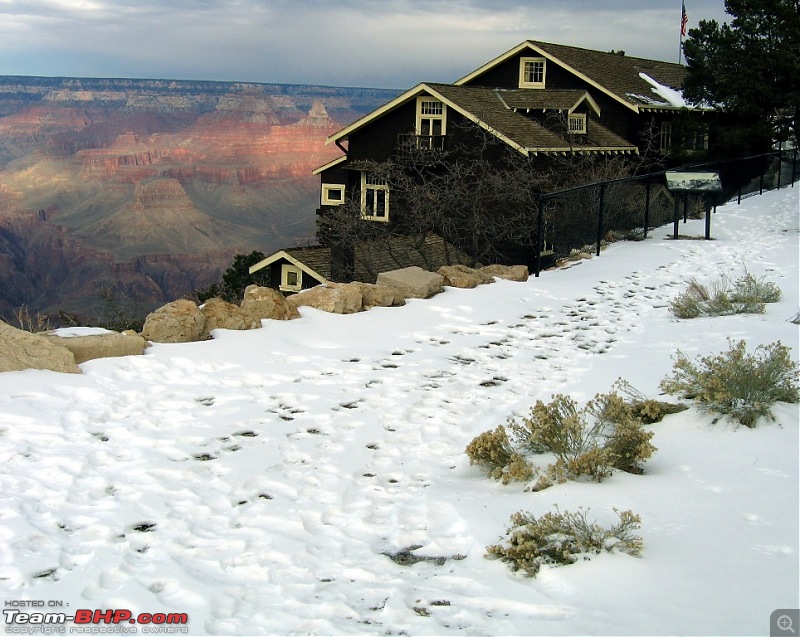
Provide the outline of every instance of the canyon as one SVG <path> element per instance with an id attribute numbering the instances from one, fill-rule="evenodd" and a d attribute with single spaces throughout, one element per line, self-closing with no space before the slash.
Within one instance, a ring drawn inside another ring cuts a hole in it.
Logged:
<path id="1" fill-rule="evenodd" d="M 0 317 L 10 320 L 20 308 L 54 317 L 62 313 L 96 318 L 110 301 L 141 313 L 217 281 L 235 255 L 258 250 L 265 253 L 314 242 L 315 212 L 319 202 L 319 180 L 311 172 L 342 153 L 336 146 L 324 144 L 328 136 L 397 95 L 397 90 L 225 82 L 0 76 Z"/>

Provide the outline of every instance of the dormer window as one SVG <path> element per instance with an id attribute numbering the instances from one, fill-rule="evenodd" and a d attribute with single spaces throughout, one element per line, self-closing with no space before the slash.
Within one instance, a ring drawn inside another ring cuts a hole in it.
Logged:
<path id="1" fill-rule="evenodd" d="M 427 97 L 420 97 L 417 101 L 417 107 L 416 130 L 418 145 L 423 148 L 434 149 L 439 149 L 443 148 L 443 137 L 446 132 L 446 109 L 445 104 L 435 98 Z"/>
<path id="2" fill-rule="evenodd" d="M 525 57 L 520 59 L 520 67 L 519 88 L 545 88 L 546 62 L 545 58 L 531 58 Z"/>
<path id="3" fill-rule="evenodd" d="M 568 115 L 568 125 L 570 134 L 587 134 L 587 118 L 586 114 L 573 114 Z"/>

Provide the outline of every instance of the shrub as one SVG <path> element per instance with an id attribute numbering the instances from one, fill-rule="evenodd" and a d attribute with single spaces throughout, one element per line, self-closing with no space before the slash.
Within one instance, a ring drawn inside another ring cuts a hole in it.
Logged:
<path id="1" fill-rule="evenodd" d="M 781 300 L 782 296 L 782 292 L 778 286 L 774 283 L 766 281 L 763 278 L 759 279 L 747 272 L 744 276 L 737 280 L 731 293 L 731 298 L 733 302 L 738 303 L 761 302 L 759 303 L 775 303 Z"/>
<path id="2" fill-rule="evenodd" d="M 718 281 L 706 286 L 700 283 L 695 279 L 691 279 L 686 290 L 672 301 L 670 309 L 677 318 L 695 318 L 701 316 L 720 316 L 747 313 L 764 313 L 766 303 L 774 303 L 781 299 L 782 293 L 776 284 L 759 279 L 747 272 L 732 285 L 726 280 Z"/>
<path id="3" fill-rule="evenodd" d="M 635 418 L 645 424 L 652 424 L 661 421 L 664 416 L 680 412 L 689 409 L 687 405 L 680 403 L 672 403 L 648 398 L 636 389 L 626 381 L 619 379 L 613 387 L 613 392 L 622 394 L 626 397 L 624 402 L 629 408 Z M 609 419 L 613 420 L 613 414 Z"/>
<path id="4" fill-rule="evenodd" d="M 537 491 L 584 475 L 599 481 L 610 476 L 614 469 L 632 473 L 642 473 L 642 465 L 657 449 L 650 442 L 654 434 L 642 428 L 644 417 L 650 422 L 660 420 L 664 414 L 682 410 L 685 406 L 649 400 L 624 381 L 618 380 L 608 394 L 597 395 L 582 408 L 571 398 L 562 394 L 554 395 L 549 405 L 538 400 L 528 415 L 520 420 L 509 419 L 507 428 L 501 425 L 474 438 L 465 449 L 471 463 L 479 465 L 492 477 L 506 484 L 512 480 L 527 481 L 538 478 L 530 490 Z M 526 458 L 531 455 L 552 454 L 554 462 L 538 468 Z M 629 396 L 627 401 L 620 393 Z"/>
<path id="5" fill-rule="evenodd" d="M 23 303 L 14 313 L 20 329 L 26 331 L 33 333 L 45 332 L 51 329 L 49 316 L 37 311 L 35 315 L 32 315 L 27 305 Z"/>
<path id="6" fill-rule="evenodd" d="M 587 521 L 587 511 L 580 509 L 576 512 L 562 512 L 556 507 L 555 512 L 548 512 L 537 519 L 529 513 L 519 512 L 512 515 L 507 532 L 507 543 L 487 547 L 487 557 L 506 561 L 514 571 L 521 570 L 530 576 L 535 576 L 544 564 L 560 565 L 575 563 L 578 555 L 590 553 L 599 554 L 602 550 L 611 551 L 617 550 L 634 556 L 640 554 L 643 546 L 642 539 L 632 533 L 641 526 L 641 518 L 630 511 L 620 512 L 614 509 L 620 519 L 619 523 L 607 529 Z"/>
<path id="7" fill-rule="evenodd" d="M 797 385 L 800 373 L 790 357 L 790 349 L 779 342 L 758 346 L 752 355 L 746 354 L 746 344 L 743 340 L 736 343 L 730 342 L 729 351 L 715 356 L 700 357 L 696 363 L 692 362 L 680 351 L 676 354 L 672 375 L 662 380 L 660 386 L 663 391 L 695 400 L 703 410 L 727 416 L 748 427 L 753 427 L 761 416 L 771 417 L 771 406 L 780 401 L 795 403 L 800 402 L 800 390 Z"/>
<path id="8" fill-rule="evenodd" d="M 487 471 L 492 478 L 502 480 L 504 485 L 512 480 L 525 481 L 530 480 L 534 475 L 533 468 L 519 453 L 515 452 L 509 440 L 504 426 L 500 425 L 493 431 L 484 432 L 472 440 L 465 450 L 472 464 L 478 464 Z"/>
<path id="9" fill-rule="evenodd" d="M 628 472 L 641 473 L 641 463 L 648 459 L 656 449 L 650 442 L 654 432 L 646 432 L 630 407 L 615 390 L 608 394 L 598 395 L 579 411 L 576 401 L 566 396 L 557 394 L 547 406 L 539 400 L 528 416 L 519 422 L 511 420 L 510 427 L 520 447 L 536 454 L 552 452 L 556 458 L 555 464 L 551 465 L 533 488 L 538 490 L 585 474 L 599 481 L 609 476 L 614 468 Z"/>

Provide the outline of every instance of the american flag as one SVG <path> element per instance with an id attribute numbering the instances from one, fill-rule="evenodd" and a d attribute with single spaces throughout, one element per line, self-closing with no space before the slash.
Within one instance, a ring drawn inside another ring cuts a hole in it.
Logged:
<path id="1" fill-rule="evenodd" d="M 685 36 L 687 33 L 687 29 L 686 29 L 688 21 L 688 17 L 685 6 L 685 2 L 682 2 L 681 30 L 681 36 Z"/>

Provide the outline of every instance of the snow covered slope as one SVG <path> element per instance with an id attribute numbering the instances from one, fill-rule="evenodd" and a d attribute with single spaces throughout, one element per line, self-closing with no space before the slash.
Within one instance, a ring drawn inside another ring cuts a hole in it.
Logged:
<path id="1" fill-rule="evenodd" d="M 435 298 L 343 317 L 301 307 L 303 318 L 248 332 L 216 331 L 213 342 L 153 346 L 145 356 L 89 361 L 82 376 L 33 371 L 0 374 L 0 590 L 7 609 L 31 610 L 23 600 L 43 600 L 47 611 L 126 609 L 133 613 L 187 613 L 189 634 L 425 634 L 534 635 L 767 634 L 772 610 L 798 606 L 798 406 L 778 404 L 775 419 L 750 430 L 689 410 L 652 425 L 658 450 L 640 475 L 616 474 L 602 483 L 572 482 L 535 493 L 491 481 L 469 462 L 463 450 L 472 438 L 558 392 L 584 402 L 622 377 L 653 398 L 678 348 L 691 357 L 727 350 L 728 338 L 748 340 L 749 349 L 781 339 L 799 358 L 798 326 L 788 320 L 798 312 L 798 187 L 720 207 L 712 222 L 713 241 L 670 241 L 671 228 L 656 229 L 646 242 L 613 244 L 601 257 L 521 283 L 501 281 L 472 290 L 449 289 Z M 605 554 L 526 578 L 485 557 L 485 547 L 498 541 L 514 511 L 550 512 L 556 504 L 561 510 L 590 509 L 589 518 L 605 524 L 616 521 L 612 508 L 631 509 L 642 516 L 643 555 Z M 693 276 L 704 282 L 743 275 L 745 269 L 780 285 L 785 298 L 762 314 L 677 321 L 667 306 Z M 401 566 L 386 555 L 419 546 L 414 555 L 441 558 Z M 702 221 L 691 221 L 680 233 L 702 235 Z"/>

